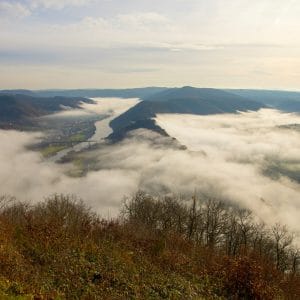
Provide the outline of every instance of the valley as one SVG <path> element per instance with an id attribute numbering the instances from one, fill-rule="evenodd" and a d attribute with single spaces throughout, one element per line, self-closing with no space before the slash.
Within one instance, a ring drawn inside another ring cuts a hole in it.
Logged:
<path id="1" fill-rule="evenodd" d="M 0 300 L 278 300 L 300 300 L 300 130 L 300 1 L 248 0 L 165 0 L 161 1 L 137 0 L 0 0 Z"/>
<path id="2" fill-rule="evenodd" d="M 134 210 L 143 226 L 140 234 L 135 226 L 127 233 L 128 223 L 118 227 L 119 233 L 114 234 L 114 238 L 122 236 L 123 242 L 128 239 L 127 234 L 137 234 L 131 243 L 143 243 L 146 236 L 150 246 L 160 247 L 160 240 L 153 243 L 153 236 L 162 231 L 172 245 L 181 238 L 191 243 L 201 251 L 211 245 L 206 239 L 198 240 L 206 221 L 202 217 L 202 207 L 217 214 L 220 210 L 219 228 L 227 234 L 229 226 L 241 228 L 249 223 L 248 240 L 255 244 L 257 234 L 265 236 L 264 247 L 272 247 L 263 255 L 276 264 L 276 234 L 266 233 L 265 229 L 283 231 L 287 237 L 294 236 L 294 242 L 289 245 L 280 260 L 287 265 L 281 269 L 288 269 L 296 255 L 293 251 L 300 245 L 299 206 L 300 184 L 300 116 L 298 111 L 291 112 L 274 108 L 274 103 L 267 104 L 215 89 L 201 89 L 185 87 L 162 91 L 144 98 L 130 98 L 127 90 L 125 98 L 68 98 L 24 96 L 19 95 L 0 96 L 5 112 L 0 117 L 2 146 L 0 150 L 2 194 L 17 197 L 6 205 L 0 218 L 5 219 L 12 203 L 19 200 L 20 210 L 27 203 L 38 213 L 44 195 L 55 195 L 48 202 L 49 208 L 40 226 L 47 226 L 47 218 L 53 222 L 49 212 L 56 209 L 55 218 L 65 211 L 64 220 L 72 215 L 73 199 L 82 199 L 93 212 L 93 216 L 101 216 L 103 225 L 109 220 L 122 225 L 124 210 L 129 214 Z M 230 234 L 223 243 L 221 232 L 214 244 L 213 258 L 217 259 L 226 252 L 236 262 L 240 254 L 234 254 L 234 246 L 224 252 L 225 247 L 230 241 Z M 240 237 L 242 233 L 234 238 L 241 252 L 245 247 Z M 4 288 L 0 278 L 0 292 L 10 293 L 10 282 Z M 127 242 L 129 246 L 119 248 L 121 253 L 137 246 Z M 148 260 L 148 251 L 138 250 L 143 259 Z M 48 281 L 52 273 L 45 266 L 44 273 Z M 111 235 L 109 227 L 100 226 L 105 234 Z M 93 283 L 93 294 L 98 296 L 99 289 Z M 220 292 L 210 292 L 224 295 L 223 285 L 219 283 Z M 153 274 L 159 277 L 163 269 L 158 269 Z M 147 222 L 158 219 L 157 226 Z M 116 243 L 110 241 L 110 248 L 115 249 Z M 84 259 L 84 267 L 79 273 L 85 272 L 87 265 Z M 134 206 L 128 206 L 128 199 L 132 199 Z M 74 247 L 66 244 L 67 249 L 73 252 Z M 100 246 L 93 246 L 95 251 L 102 251 Z M 116 261 L 110 250 L 107 256 Z M 26 280 L 21 283 L 30 291 Z M 81 243 L 80 232 L 74 231 Z M 177 278 L 181 278 L 182 272 L 177 270 Z M 98 252 L 97 257 L 101 263 L 103 258 Z M 48 261 L 55 268 L 59 267 L 52 261 Z M 0 197 L 2 202 L 12 198 Z M 108 236 L 102 240 L 106 243 L 110 240 Z M 53 254 L 54 246 L 50 246 L 49 251 Z M 298 268 L 298 262 L 293 262 L 294 268 Z M 126 277 L 132 271 L 125 269 Z M 191 221 L 196 222 L 198 227 L 193 227 Z M 213 290 L 211 283 L 207 283 L 208 288 Z M 79 203 L 78 212 L 84 208 Z M 12 216 L 18 227 L 16 215 Z M 43 245 L 43 240 L 33 238 Z M 249 244 L 247 249 L 257 249 Z M 164 251 L 157 256 L 162 259 Z M 40 268 L 38 263 L 34 263 L 35 268 Z M 69 288 L 60 288 L 70 293 Z M 80 292 L 73 286 L 72 291 Z M 174 219 L 168 219 L 174 213 Z M 185 225 L 180 225 L 186 218 Z M 286 224 L 281 227 L 275 224 Z"/>

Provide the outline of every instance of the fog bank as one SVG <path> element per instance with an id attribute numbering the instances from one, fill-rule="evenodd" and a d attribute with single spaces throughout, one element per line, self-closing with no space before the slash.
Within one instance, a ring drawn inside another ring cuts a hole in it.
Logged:
<path id="1" fill-rule="evenodd" d="M 35 142 L 37 134 L 8 131 L 0 131 L 2 146 L 0 152 L 0 166 L 1 194 L 10 194 L 24 200 L 38 201 L 48 195 L 55 193 L 71 193 L 83 198 L 86 202 L 104 216 L 117 214 L 124 196 L 129 196 L 140 188 L 152 193 L 172 193 L 190 194 L 196 191 L 198 194 L 230 201 L 251 209 L 264 221 L 271 223 L 279 221 L 288 225 L 294 230 L 300 230 L 299 218 L 300 208 L 300 184 L 283 175 L 275 177 L 265 175 L 265 169 L 272 164 L 283 163 L 291 167 L 300 163 L 300 131 L 296 128 L 284 128 L 280 125 L 293 124 L 300 124 L 300 116 L 268 110 L 233 115 L 201 116 L 185 115 L 159 115 L 156 122 L 183 145 L 187 146 L 187 150 L 181 150 L 173 143 L 171 138 L 162 137 L 148 130 L 136 130 L 129 138 L 118 144 L 101 146 L 96 150 L 86 153 L 86 157 L 93 157 L 95 171 L 89 172 L 86 177 L 76 178 L 67 177 L 66 173 L 74 166 L 68 165 L 59 165 L 44 161 L 40 154 L 26 150 L 26 145 Z"/>

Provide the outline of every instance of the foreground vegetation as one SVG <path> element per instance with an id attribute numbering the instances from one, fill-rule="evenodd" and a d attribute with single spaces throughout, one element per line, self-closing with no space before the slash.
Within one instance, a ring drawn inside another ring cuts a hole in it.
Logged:
<path id="1" fill-rule="evenodd" d="M 114 220 L 103 220 L 87 208 L 84 204 L 73 197 L 61 195 L 55 195 L 36 205 L 20 203 L 10 197 L 2 197 L 0 201 L 0 299 L 267 299 L 300 299 L 300 281 L 298 263 L 299 251 L 293 246 L 293 237 L 284 226 L 277 224 L 270 228 L 257 222 L 250 212 L 210 199 L 203 200 L 194 198 L 189 201 L 172 197 L 160 199 L 154 198 L 140 191 L 133 197 L 124 202 L 121 216 Z"/>

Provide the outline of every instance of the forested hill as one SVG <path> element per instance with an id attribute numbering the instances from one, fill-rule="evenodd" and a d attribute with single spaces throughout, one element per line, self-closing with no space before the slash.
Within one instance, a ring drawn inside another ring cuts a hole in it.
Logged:
<path id="1" fill-rule="evenodd" d="M 169 113 L 192 114 L 204 115 L 226 113 L 234 113 L 238 111 L 258 110 L 267 106 L 264 104 L 241 97 L 232 93 L 216 89 L 202 89 L 190 87 L 183 87 L 166 90 L 156 94 L 152 95 L 112 121 L 110 124 L 116 135 L 119 130 L 123 132 L 130 129 L 135 123 L 144 124 L 150 123 L 145 121 L 153 118 L 160 113 Z"/>
<path id="2" fill-rule="evenodd" d="M 249 99 L 257 101 L 265 104 L 276 109 L 288 112 L 300 112 L 300 92 L 287 91 L 261 90 L 256 90 L 242 89 L 238 90 L 237 89 L 233 90 L 226 90 L 243 97 Z"/>
<path id="3" fill-rule="evenodd" d="M 30 119 L 34 117 L 38 117 L 60 111 L 64 108 L 62 106 L 74 108 L 79 108 L 81 102 L 85 102 L 92 103 L 93 101 L 89 99 L 83 98 L 52 97 L 47 98 L 41 97 L 33 97 L 28 95 L 18 94 L 15 95 L 11 94 L 0 94 L 0 126 L 4 127 L 8 127 L 11 125 L 25 125 L 31 123 Z"/>
<path id="4" fill-rule="evenodd" d="M 24 94 L 32 96 L 41 97 L 52 97 L 56 96 L 67 97 L 86 97 L 90 98 L 99 97 L 108 97 L 131 98 L 139 98 L 144 99 L 154 94 L 162 91 L 166 89 L 162 87 L 148 87 L 144 88 L 119 89 L 80 89 L 58 90 L 38 90 L 34 91 L 26 90 L 6 90 L 0 91 L 0 93 L 9 94 Z"/>
<path id="5" fill-rule="evenodd" d="M 270 227 L 258 222 L 251 212 L 213 199 L 185 199 L 173 197 L 153 197 L 142 192 L 138 193 L 124 203 L 121 217 L 113 220 L 102 219 L 74 197 L 60 195 L 55 195 L 35 205 L 29 205 L 8 197 L 0 197 L 0 299 L 156 299 L 216 299 L 259 299 L 263 300 L 284 299 L 300 299 L 299 251 L 293 242 L 293 236 L 284 226 L 277 224 Z"/>

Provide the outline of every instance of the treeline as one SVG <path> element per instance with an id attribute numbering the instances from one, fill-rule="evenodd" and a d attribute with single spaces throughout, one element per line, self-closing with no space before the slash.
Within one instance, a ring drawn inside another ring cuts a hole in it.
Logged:
<path id="1" fill-rule="evenodd" d="M 55 195 L 35 205 L 20 202 L 10 197 L 0 197 L 0 299 L 193 299 L 300 299 L 299 252 L 293 241 L 293 236 L 285 226 L 277 224 L 269 227 L 258 221 L 250 212 L 216 200 L 193 197 L 189 199 L 170 197 L 157 198 L 143 192 L 139 192 L 125 201 L 119 218 L 112 220 L 103 219 L 86 207 L 83 202 L 71 196 Z"/>
<path id="2" fill-rule="evenodd" d="M 125 220 L 135 226 L 142 226 L 151 230 L 156 230 L 165 233 L 172 232 L 194 242 L 198 245 L 228 256 L 237 256 L 254 253 L 258 256 L 272 263 L 276 268 L 282 272 L 293 274 L 299 272 L 300 260 L 300 252 L 294 243 L 294 234 L 288 231 L 287 227 L 278 223 L 270 227 L 256 218 L 250 210 L 240 208 L 218 200 L 210 198 L 198 198 L 194 195 L 191 200 L 174 197 L 155 198 L 143 192 L 138 192 L 133 198 L 126 202 L 123 208 L 123 215 Z"/>

